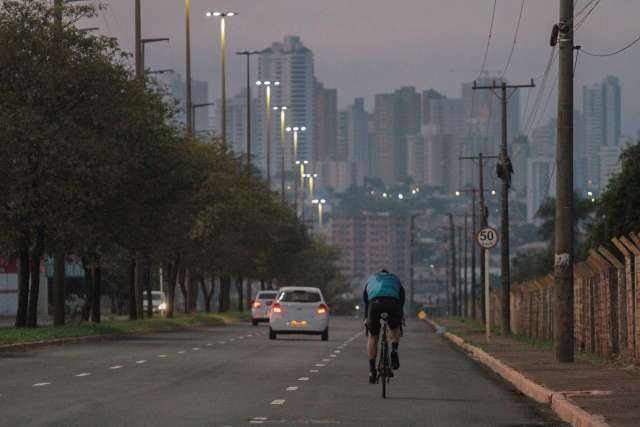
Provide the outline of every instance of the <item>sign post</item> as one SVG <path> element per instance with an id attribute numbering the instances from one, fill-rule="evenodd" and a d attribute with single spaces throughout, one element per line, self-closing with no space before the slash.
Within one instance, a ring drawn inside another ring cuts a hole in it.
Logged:
<path id="1" fill-rule="evenodd" d="M 489 340 L 490 336 L 490 327 L 491 323 L 490 314 L 490 276 L 489 272 L 490 264 L 490 260 L 489 251 L 497 245 L 499 239 L 497 231 L 491 227 L 484 227 L 477 232 L 476 237 L 476 242 L 485 252 L 485 275 L 484 279 L 485 299 L 485 321 L 486 339 Z"/>

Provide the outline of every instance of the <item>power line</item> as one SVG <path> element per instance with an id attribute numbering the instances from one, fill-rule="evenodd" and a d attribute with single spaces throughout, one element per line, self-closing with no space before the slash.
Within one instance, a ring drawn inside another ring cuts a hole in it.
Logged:
<path id="1" fill-rule="evenodd" d="M 502 73 L 504 77 L 510 65 L 515 49 L 522 19 L 524 8 L 525 0 L 521 0 L 521 5 L 519 13 L 516 27 L 514 35 L 513 43 L 506 63 Z"/>
<path id="2" fill-rule="evenodd" d="M 581 26 L 583 26 L 589 17 L 601 2 L 603 0 L 594 0 L 596 1 L 592 1 L 593 5 L 589 11 L 581 18 L 580 17 L 580 21 L 575 24 L 575 30 L 573 31 L 577 31 Z M 574 16 L 574 20 L 575 22 L 575 18 Z"/>
<path id="3" fill-rule="evenodd" d="M 483 73 L 484 73 L 485 69 L 491 42 L 496 13 L 497 0 L 493 0 L 493 4 L 491 16 L 491 19 L 487 41 L 485 49 L 484 56 L 480 72 L 476 79 L 480 78 Z"/>
<path id="4" fill-rule="evenodd" d="M 603 53 L 596 53 L 587 51 L 580 47 L 579 53 L 580 51 L 586 55 L 594 57 L 608 57 L 620 54 L 629 49 L 639 42 L 640 42 L 640 34 L 635 39 L 626 45 L 622 48 L 611 52 Z"/>

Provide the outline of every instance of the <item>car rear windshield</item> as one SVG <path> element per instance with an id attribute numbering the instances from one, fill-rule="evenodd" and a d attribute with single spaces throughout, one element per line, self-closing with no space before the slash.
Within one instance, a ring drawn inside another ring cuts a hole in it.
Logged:
<path id="1" fill-rule="evenodd" d="M 316 292 L 299 290 L 293 291 L 286 291 L 281 294 L 278 301 L 285 302 L 311 303 L 319 302 L 321 301 L 320 294 Z"/>
<path id="2" fill-rule="evenodd" d="M 277 292 L 270 292 L 268 293 L 262 293 L 258 294 L 258 299 L 265 300 L 272 300 L 276 298 L 277 296 Z"/>

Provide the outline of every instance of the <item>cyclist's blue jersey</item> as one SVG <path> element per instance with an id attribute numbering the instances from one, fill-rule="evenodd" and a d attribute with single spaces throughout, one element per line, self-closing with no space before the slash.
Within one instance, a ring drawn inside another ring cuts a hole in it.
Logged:
<path id="1" fill-rule="evenodd" d="M 368 300 L 381 297 L 401 299 L 402 286 L 398 277 L 391 273 L 379 272 L 369 277 L 366 284 L 365 290 Z"/>

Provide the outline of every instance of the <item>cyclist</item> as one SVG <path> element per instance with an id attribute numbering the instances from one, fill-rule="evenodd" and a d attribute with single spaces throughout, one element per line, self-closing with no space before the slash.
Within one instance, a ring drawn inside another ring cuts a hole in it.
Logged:
<path id="1" fill-rule="evenodd" d="M 368 277 L 363 294 L 365 310 L 365 321 L 369 334 L 367 347 L 369 359 L 369 382 L 374 385 L 377 379 L 376 364 L 377 349 L 380 330 L 380 317 L 382 313 L 388 313 L 387 321 L 389 326 L 392 344 L 392 350 L 390 354 L 391 363 L 394 370 L 399 368 L 399 358 L 398 353 L 399 341 L 402 334 L 402 326 L 405 296 L 405 291 L 398 277 L 384 269 Z"/>

